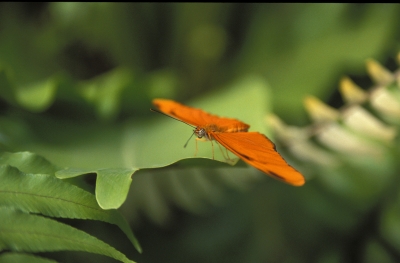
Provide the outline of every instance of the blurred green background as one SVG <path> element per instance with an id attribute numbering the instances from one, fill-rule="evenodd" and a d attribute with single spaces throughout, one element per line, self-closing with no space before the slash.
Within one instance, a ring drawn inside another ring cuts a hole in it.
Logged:
<path id="1" fill-rule="evenodd" d="M 273 136 L 264 116 L 272 112 L 291 125 L 305 125 L 309 123 L 303 105 L 303 98 L 310 94 L 334 105 L 340 105 L 337 88 L 340 78 L 345 75 L 353 76 L 364 89 L 371 85 L 365 75 L 365 59 L 373 58 L 395 71 L 394 59 L 398 51 L 400 34 L 400 6 L 385 4 L 300 4 L 104 3 L 0 3 L 0 148 L 5 151 L 31 151 L 42 155 L 60 167 L 92 168 L 132 167 L 149 168 L 163 166 L 184 158 L 193 157 L 194 141 L 186 150 L 182 147 L 191 133 L 191 128 L 148 111 L 153 98 L 170 98 L 218 115 L 237 118 L 251 125 L 251 129 Z M 336 170 L 302 162 L 286 154 L 286 159 L 304 173 L 308 181 L 302 188 L 296 188 L 268 178 L 248 166 L 230 167 L 222 164 L 214 169 L 203 165 L 143 170 L 134 175 L 128 199 L 121 210 L 130 221 L 144 251 L 140 256 L 112 227 L 92 224 L 92 231 L 111 241 L 129 257 L 139 262 L 398 262 L 400 258 L 400 215 L 395 164 L 389 161 L 376 164 L 372 169 L 346 163 Z M 65 252 L 46 254 L 65 262 L 114 262 L 109 259 L 97 256 Z M 199 142 L 199 156 L 211 157 L 209 144 Z M 320 174 L 334 182 L 340 173 L 340 182 L 331 187 L 319 179 Z M 387 157 L 396 161 L 396 150 L 390 150 Z"/>

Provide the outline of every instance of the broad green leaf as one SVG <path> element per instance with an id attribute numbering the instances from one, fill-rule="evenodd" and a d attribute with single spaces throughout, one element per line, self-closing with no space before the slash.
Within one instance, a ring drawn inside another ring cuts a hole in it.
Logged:
<path id="1" fill-rule="evenodd" d="M 132 175 L 139 170 L 138 168 L 126 169 L 105 169 L 95 170 L 71 168 L 69 168 L 56 172 L 56 176 L 61 179 L 65 179 L 92 173 L 97 173 L 96 186 L 96 199 L 102 209 L 115 209 L 120 207 L 126 200 L 132 181 Z M 195 166 L 204 167 L 226 167 L 226 164 L 219 161 L 212 160 L 208 158 L 188 158 L 180 160 L 162 167 L 172 166 L 170 165 L 177 167 L 191 167 Z M 229 164 L 233 165 L 239 160 L 235 157 Z M 161 167 L 152 167 L 155 168 L 163 168 Z M 240 166 L 243 166 L 243 161 Z"/>
<path id="2" fill-rule="evenodd" d="M 131 176 L 137 169 L 105 169 L 103 170 L 99 170 L 97 174 L 96 185 L 96 197 L 100 206 L 106 209 L 112 208 L 117 209 L 124 202 L 128 193 L 130 185 L 132 181 Z"/>
<path id="3" fill-rule="evenodd" d="M 127 196 L 129 189 L 130 185 L 132 181 L 131 176 L 139 169 L 107 169 L 93 170 L 83 169 L 69 168 L 71 169 L 66 169 L 56 172 L 56 176 L 61 179 L 66 178 L 71 178 L 80 175 L 91 173 L 97 173 L 96 186 L 96 198 L 100 206 L 104 209 L 115 209 L 121 206 L 125 200 Z"/>
<path id="4" fill-rule="evenodd" d="M 23 262 L 36 263 L 56 263 L 57 261 L 40 257 L 33 255 L 29 254 L 19 253 L 7 252 L 9 253 L 3 253 L 0 257 L 0 263 L 19 263 Z"/>
<path id="5" fill-rule="evenodd" d="M 14 153 L 4 152 L 0 152 L 0 165 L 8 165 L 13 166 L 17 168 L 21 171 L 27 173 L 31 173 L 48 174 L 52 175 L 60 168 L 58 168 L 52 164 L 47 160 L 39 155 L 33 153 L 27 152 L 20 152 Z"/>
<path id="6" fill-rule="evenodd" d="M 31 252 L 62 251 L 60 250 L 80 251 L 99 254 L 107 256 L 123 262 L 133 262 L 123 254 L 104 242 L 82 231 L 56 221 L 36 215 L 28 214 L 5 207 L 0 207 L 0 220 L 2 223 L 0 226 L 0 249 L 5 250 Z"/>
<path id="7" fill-rule="evenodd" d="M 127 236 L 138 251 L 141 251 L 140 245 L 132 233 L 128 224 L 118 211 L 114 210 L 103 210 L 97 203 L 94 195 L 80 188 L 47 174 L 26 174 L 13 167 L 1 165 L 0 168 L 0 196 L 0 206 L 4 206 L 15 207 L 27 212 L 38 213 L 54 217 L 85 219 L 98 220 L 117 225 Z"/>
<path id="8" fill-rule="evenodd" d="M 220 148 L 217 143 L 196 141 L 193 137 L 185 149 L 183 146 L 193 133 L 193 128 L 182 123 L 164 116 L 155 116 L 151 123 L 144 123 L 141 125 L 135 122 L 127 124 L 123 140 L 123 147 L 124 159 L 128 165 L 134 167 L 147 168 L 162 167 L 185 158 L 205 157 L 211 159 L 214 153 L 214 160 L 226 161 L 226 154 L 225 149 Z M 269 135 L 269 131 L 267 131 L 264 118 L 269 109 L 269 86 L 263 78 L 251 75 L 239 79 L 232 84 L 221 90 L 196 101 L 184 103 L 192 107 L 200 108 L 205 111 L 223 117 L 228 117 L 235 118 L 250 125 L 250 131 L 257 131 Z M 237 157 L 230 153 L 230 158 Z"/>
<path id="9" fill-rule="evenodd" d="M 161 116 L 164 120 L 153 124 L 153 128 L 146 127 L 142 130 L 140 125 L 126 127 L 127 131 L 132 129 L 132 133 L 126 133 L 126 138 L 123 143 L 126 163 L 131 167 L 140 167 L 127 169 L 81 169 L 71 168 L 56 172 L 56 176 L 60 178 L 68 178 L 89 173 L 97 173 L 96 188 L 96 197 L 101 207 L 105 209 L 117 208 L 125 201 L 131 182 L 131 175 L 139 169 L 164 167 L 185 160 L 185 164 L 191 163 L 206 166 L 227 166 L 218 162 L 234 164 L 239 160 L 236 156 L 228 152 L 216 143 L 205 142 L 198 142 L 198 147 L 197 160 L 189 161 L 194 155 L 197 141 L 193 140 L 186 149 L 175 138 L 184 138 L 185 134 L 189 137 L 192 130 L 179 122 Z M 263 132 L 263 117 L 268 106 L 268 87 L 263 79 L 253 76 L 245 77 L 235 85 L 203 101 L 206 109 L 221 109 L 221 116 L 234 116 L 248 123 L 254 124 L 251 129 Z M 244 101 L 252 101 L 252 111 L 245 111 L 240 108 L 245 107 Z M 220 161 L 215 163 L 205 160 L 213 158 L 213 153 L 215 160 Z M 225 107 L 220 108 L 221 100 Z"/>

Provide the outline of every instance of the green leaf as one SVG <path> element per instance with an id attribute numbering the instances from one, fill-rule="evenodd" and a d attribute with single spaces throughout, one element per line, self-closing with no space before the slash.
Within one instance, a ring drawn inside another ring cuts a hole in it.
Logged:
<path id="1" fill-rule="evenodd" d="M 137 168 L 127 169 L 107 169 L 93 170 L 83 169 L 69 168 L 56 172 L 56 176 L 62 179 L 69 178 L 90 173 L 97 173 L 96 186 L 96 198 L 100 206 L 104 209 L 115 209 L 121 206 L 126 199 L 132 179 L 131 178 L 133 174 L 138 170 Z"/>
<path id="2" fill-rule="evenodd" d="M 134 167 L 147 168 L 162 167 L 183 159 L 193 157 L 204 157 L 212 159 L 212 154 L 214 153 L 215 160 L 225 161 L 223 154 L 226 154 L 224 149 L 220 150 L 219 146 L 215 143 L 197 141 L 192 139 L 185 149 L 183 146 L 192 133 L 192 128 L 182 123 L 163 116 L 156 116 L 152 122 L 141 125 L 136 122 L 129 123 L 125 129 L 125 135 L 123 139 L 123 151 L 127 165 Z M 239 79 L 232 84 L 219 91 L 192 102 L 184 103 L 189 106 L 199 108 L 207 112 L 220 116 L 235 118 L 250 125 L 250 131 L 257 131 L 269 135 L 269 131 L 266 126 L 264 118 L 269 109 L 269 87 L 267 83 L 263 78 L 253 75 L 249 75 Z M 252 103 L 250 109 L 248 103 Z M 230 156 L 236 157 L 232 153 Z"/>
<path id="3" fill-rule="evenodd" d="M 0 257 L 0 263 L 18 263 L 22 262 L 37 263 L 56 263 L 57 261 L 40 257 L 33 255 L 29 254 L 17 253 L 7 252 L 9 253 L 3 253 Z"/>
<path id="4" fill-rule="evenodd" d="M 174 192 L 182 192 L 177 188 L 185 186 L 180 182 L 183 177 L 175 177 L 171 174 L 179 172 L 180 167 L 223 167 L 232 172 L 231 168 L 224 163 L 233 164 L 238 161 L 237 157 L 230 153 L 227 161 L 225 150 L 220 148 L 216 143 L 191 141 L 186 149 L 182 147 L 192 132 L 192 128 L 171 119 L 153 114 L 154 118 L 151 122 L 131 120 L 122 126 L 105 126 L 92 124 L 82 125 L 48 119 L 41 121 L 33 120 L 32 126 L 35 131 L 33 138 L 40 139 L 29 143 L 29 149 L 39 152 L 54 162 L 70 168 L 56 172 L 56 176 L 63 179 L 91 173 L 97 173 L 96 188 L 96 196 L 98 204 L 104 209 L 118 208 L 125 202 L 132 181 L 131 176 L 139 169 L 147 169 L 171 166 L 169 170 L 173 179 L 162 187 L 170 189 L 162 194 L 164 201 L 172 200 L 168 197 Z M 192 103 L 187 104 L 221 116 L 234 117 L 251 125 L 250 130 L 265 133 L 266 127 L 264 118 L 269 106 L 269 88 L 264 78 L 252 75 L 241 78 L 221 90 Z M 221 195 L 222 194 L 208 195 L 206 191 L 200 191 L 194 199 L 199 201 L 189 203 L 197 203 L 193 209 L 189 205 L 183 204 L 185 209 L 196 210 L 202 200 Z M 237 183 L 247 181 L 234 176 Z M 181 203 L 178 197 L 173 197 L 172 201 Z M 246 102 L 251 102 L 251 109 L 246 108 Z M 184 192 L 180 197 L 186 198 L 188 193 Z M 196 142 L 199 147 L 195 157 Z M 214 152 L 216 162 L 211 160 Z M 239 166 L 246 166 L 243 162 L 239 162 Z M 241 177 L 249 177 L 247 172 Z M 235 180 L 225 180 L 231 184 Z M 193 188 L 200 184 L 194 183 Z M 149 210 L 157 209 L 154 207 Z"/>
<path id="5" fill-rule="evenodd" d="M 141 247 L 131 231 L 129 225 L 117 210 L 103 210 L 97 203 L 94 195 L 78 187 L 56 178 L 53 176 L 45 174 L 26 174 L 13 167 L 6 165 L 0 166 L 0 197 L 0 206 L 4 206 L 15 207 L 27 212 L 36 213 L 41 213 L 48 216 L 66 218 L 85 219 L 98 220 L 117 225 L 127 236 L 138 251 L 141 252 Z"/>
<path id="6" fill-rule="evenodd" d="M 0 152 L 0 165 L 8 165 L 13 166 L 17 168 L 21 171 L 27 173 L 53 174 L 60 169 L 52 164 L 47 160 L 39 155 L 33 153 L 27 152 L 10 153 L 8 152 Z"/>
<path id="7" fill-rule="evenodd" d="M 96 186 L 96 197 L 99 203 L 102 208 L 118 208 L 125 200 L 129 190 L 130 185 L 132 181 L 131 176 L 138 169 L 104 169 L 98 171 L 97 175 Z"/>
<path id="8" fill-rule="evenodd" d="M 120 252 L 102 241 L 82 231 L 50 219 L 35 215 L 28 214 L 5 207 L 0 207 L 0 220 L 2 223 L 0 226 L 0 250 L 6 250 L 36 252 L 55 251 L 68 250 L 89 252 L 107 256 L 123 262 L 133 262 Z"/>
<path id="9" fill-rule="evenodd" d="M 124 169 L 123 168 L 117 169 L 104 169 L 96 170 L 72 168 L 68 168 L 57 172 L 56 171 L 56 176 L 61 179 L 73 178 L 82 175 L 93 173 L 97 174 L 96 185 L 96 199 L 101 208 L 106 209 L 115 209 L 120 207 L 126 200 L 132 180 L 132 175 L 140 168 Z M 226 167 L 225 162 L 213 160 L 209 158 L 186 158 L 163 166 L 151 168 L 160 168 L 170 166 L 172 165 L 182 167 L 191 167 L 195 166 L 208 167 Z M 225 161 L 227 162 L 232 165 L 236 164 L 239 158 L 231 159 L 231 162 Z"/>

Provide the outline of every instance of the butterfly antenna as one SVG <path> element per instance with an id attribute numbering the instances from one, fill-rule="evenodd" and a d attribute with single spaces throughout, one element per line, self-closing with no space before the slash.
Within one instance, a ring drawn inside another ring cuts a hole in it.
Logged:
<path id="1" fill-rule="evenodd" d="M 194 131 L 187 141 L 184 146 L 185 149 L 186 147 L 188 144 L 188 143 L 195 133 Z"/>
<path id="2" fill-rule="evenodd" d="M 193 127 L 191 128 L 196 128 L 196 127 L 187 123 L 183 121 L 173 117 L 162 112 L 158 110 L 150 108 L 150 112 L 151 111 L 158 113 L 159 113 L 166 116 L 181 122 L 187 124 L 187 125 Z M 188 143 L 195 133 L 194 131 L 187 141 L 184 146 L 185 149 L 186 147 L 188 144 Z"/>

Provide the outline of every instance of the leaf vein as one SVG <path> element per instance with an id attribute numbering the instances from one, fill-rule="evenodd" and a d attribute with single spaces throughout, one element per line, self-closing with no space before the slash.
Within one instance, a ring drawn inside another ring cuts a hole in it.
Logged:
<path id="1" fill-rule="evenodd" d="M 84 207 L 98 211 L 104 212 L 103 210 L 98 208 L 87 205 L 70 200 L 69 200 L 62 198 L 49 196 L 37 194 L 31 193 L 21 192 L 4 190 L 0 190 L 0 193 L 9 194 L 14 194 L 19 195 L 17 194 L 24 195 L 28 195 L 42 198 L 46 198 L 59 200 L 70 203 L 82 206 L 83 207 Z"/>

